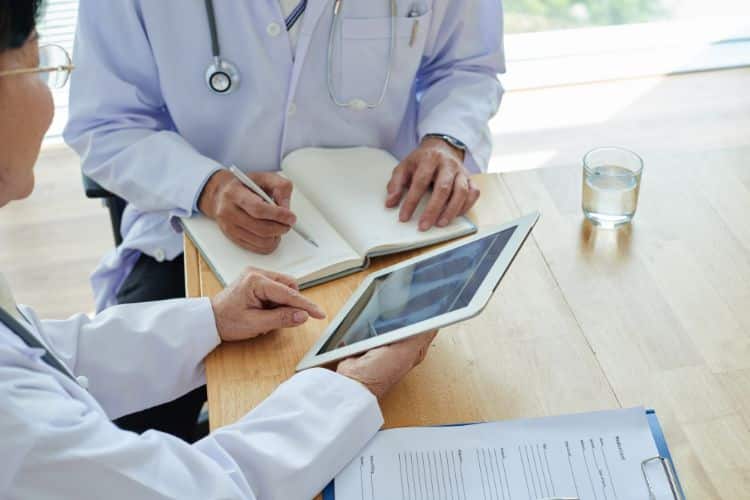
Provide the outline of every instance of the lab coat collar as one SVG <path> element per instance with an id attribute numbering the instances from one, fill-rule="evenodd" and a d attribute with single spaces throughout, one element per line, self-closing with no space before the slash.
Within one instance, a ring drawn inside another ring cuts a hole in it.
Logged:
<path id="1" fill-rule="evenodd" d="M 302 69 L 304 65 L 305 58 L 309 48 L 315 31 L 326 6 L 332 3 L 328 0 L 309 0 L 306 10 L 303 16 L 297 43 L 291 77 L 287 95 L 287 105 L 293 102 L 295 97 L 297 87 Z M 287 133 L 287 128 L 285 124 L 282 133 L 281 147 L 279 151 L 279 165 L 282 161 L 285 148 Z"/>
<path id="2" fill-rule="evenodd" d="M 309 0 L 304 14 L 302 20 L 302 24 L 300 30 L 300 34 L 305 34 L 309 36 L 315 31 L 317 24 L 323 12 L 324 8 L 328 5 L 332 6 L 332 0 Z"/>
<path id="3" fill-rule="evenodd" d="M 289 99 L 293 97 L 302 67 L 314 33 L 326 6 L 332 3 L 328 0 L 309 0 L 304 14 L 302 18 L 302 24 L 300 28 L 291 80 L 289 88 Z"/>

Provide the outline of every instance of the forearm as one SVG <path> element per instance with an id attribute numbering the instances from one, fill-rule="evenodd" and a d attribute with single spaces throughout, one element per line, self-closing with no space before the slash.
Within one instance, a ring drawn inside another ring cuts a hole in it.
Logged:
<path id="1" fill-rule="evenodd" d="M 321 369 L 313 369 L 298 374 L 282 385 L 265 401 L 236 424 L 222 428 L 195 444 L 196 448 L 219 461 L 227 474 L 240 484 L 250 484 L 254 495 L 265 500 L 303 498 L 312 498 L 335 476 L 376 433 L 383 421 L 376 399 L 365 387 L 343 376 Z"/>
<path id="2" fill-rule="evenodd" d="M 220 463 L 179 439 L 156 431 L 150 431 L 140 435 L 119 429 L 96 409 L 81 400 L 73 399 L 49 377 L 36 373 L 24 378 L 26 385 L 14 393 L 7 383 L 0 384 L 0 392 L 3 396 L 3 406 L 0 410 L 0 427 L 4 439 L 0 446 L 5 462 L 4 473 L 0 473 L 0 490 L 6 499 L 74 498 L 78 500 L 121 499 L 157 500 L 198 498 L 202 499 L 255 500 L 250 486 L 227 476 Z"/>
<path id="3" fill-rule="evenodd" d="M 487 121 L 498 111 L 502 95 L 502 89 L 497 75 L 505 71 L 503 36 L 503 10 L 500 0 L 436 0 L 433 9 L 433 22 L 425 50 L 425 58 L 418 74 L 417 91 L 419 98 L 417 131 L 421 140 L 428 133 L 449 134 L 467 145 L 466 167 L 475 172 L 486 170 L 491 152 L 491 137 Z"/>
<path id="4" fill-rule="evenodd" d="M 158 124 L 152 123 L 155 128 L 151 128 L 145 123 L 140 127 L 134 127 L 132 122 L 137 120 L 150 121 L 147 117 L 120 117 L 109 123 L 100 123 L 92 116 L 77 114 L 73 111 L 65 136 L 69 145 L 80 154 L 83 172 L 105 188 L 115 193 L 142 211 L 171 210 L 182 216 L 189 216 L 194 212 L 201 190 L 212 174 L 221 168 L 220 164 L 200 154 L 177 133 L 167 130 L 158 130 Z"/>
<path id="5" fill-rule="evenodd" d="M 102 405 L 111 419 L 172 400 L 206 383 L 202 359 L 220 343 L 210 302 L 206 299 L 179 299 L 169 301 L 115 306 L 107 309 L 92 319 L 82 314 L 64 321 L 41 321 L 40 330 L 54 347 L 56 352 L 75 374 L 86 376 L 89 381 L 89 389 Z"/>
<path id="6" fill-rule="evenodd" d="M 428 134 L 445 134 L 456 138 L 466 145 L 465 165 L 471 172 L 476 173 L 487 170 L 492 147 L 492 139 L 488 123 L 498 110 L 502 96 L 502 88 L 496 76 L 483 73 L 456 71 L 434 83 L 422 93 L 419 106 L 419 114 L 417 132 L 420 140 Z"/>
<path id="7" fill-rule="evenodd" d="M 19 368 L 25 364 L 22 354 L 12 353 L 18 360 L 18 366 L 0 365 L 0 393 L 4 402 L 0 410 L 0 432 L 4 437 L 0 449 L 7 458 L 5 474 L 0 474 L 0 489 L 10 498 L 141 499 L 187 498 L 240 500 L 311 499 L 374 435 L 383 422 L 375 399 L 362 385 L 330 372 L 315 370 L 297 375 L 277 389 L 269 398 L 239 422 L 221 429 L 194 445 L 153 430 L 140 435 L 118 429 L 84 397 L 76 400 L 48 375 Z"/>

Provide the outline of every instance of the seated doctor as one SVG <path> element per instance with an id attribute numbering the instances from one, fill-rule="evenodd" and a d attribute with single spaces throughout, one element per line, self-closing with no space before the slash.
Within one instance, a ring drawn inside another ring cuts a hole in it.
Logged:
<path id="1" fill-rule="evenodd" d="M 128 202 L 122 225 L 123 244 L 104 259 L 92 278 L 98 311 L 113 305 L 185 296 L 181 238 L 172 223 L 174 217 L 202 213 L 215 220 L 224 233 L 237 244 L 254 252 L 271 253 L 297 219 L 289 207 L 293 185 L 275 173 L 286 154 L 299 148 L 369 146 L 388 150 L 401 160 L 387 186 L 378 186 L 388 207 L 400 206 L 399 219 L 410 220 L 420 199 L 429 195 L 429 203 L 419 221 L 423 229 L 445 225 L 468 210 L 480 195 L 468 176 L 487 168 L 491 150 L 488 120 L 498 109 L 502 91 L 496 75 L 504 70 L 501 0 L 265 0 L 261 1 L 171 0 L 80 0 L 75 60 L 78 69 L 72 80 L 69 122 L 63 137 L 81 156 L 84 173 Z M 157 428 L 180 435 L 180 419 L 194 422 L 205 396 L 200 391 L 165 406 L 118 421 L 125 429 Z M 244 170 L 277 201 L 279 209 L 266 204 L 224 169 L 232 164 Z"/>
<path id="2" fill-rule="evenodd" d="M 292 281 L 282 275 L 253 271 L 213 299 L 182 299 L 112 307 L 92 319 L 80 314 L 66 321 L 41 321 L 30 308 L 17 306 L 0 274 L 0 458 L 0 495 L 4 499 L 236 499 L 310 499 L 370 440 L 383 422 L 377 400 L 422 359 L 434 334 L 427 334 L 341 362 L 335 371 L 313 369 L 301 372 L 282 384 L 269 398 L 235 424 L 226 426 L 192 445 L 165 433 L 150 431 L 141 435 L 118 429 L 109 419 L 174 398 L 204 384 L 203 358 L 220 342 L 250 338 L 276 328 L 303 323 L 310 316 L 321 319 L 323 312 L 297 292 Z M 29 195 L 35 183 L 32 168 L 53 113 L 51 95 L 44 81 L 63 84 L 71 67 L 56 66 L 68 56 L 58 47 L 38 48 L 35 21 L 39 0 L 0 2 L 0 207 Z"/>
<path id="3" fill-rule="evenodd" d="M 498 109 L 502 92 L 496 75 L 504 70 L 501 0 L 269 0 L 250 2 L 109 0 L 80 0 L 75 56 L 77 71 L 71 80 L 70 119 L 63 137 L 81 155 L 84 173 L 128 202 L 123 224 L 124 244 L 105 260 L 93 278 L 98 307 L 184 295 L 181 237 L 170 222 L 172 215 L 187 216 L 200 212 L 215 220 L 227 236 L 241 246 L 258 253 L 271 253 L 296 220 L 289 206 L 293 185 L 276 173 L 285 154 L 300 148 L 368 146 L 386 149 L 402 160 L 387 186 L 378 186 L 388 207 L 400 204 L 400 221 L 410 220 L 421 197 L 429 195 L 429 205 L 420 220 L 423 229 L 445 225 L 472 206 L 480 194 L 469 178 L 470 173 L 486 169 L 492 149 L 488 121 Z M 282 206 L 273 209 L 222 168 L 232 164 L 244 170 Z"/>

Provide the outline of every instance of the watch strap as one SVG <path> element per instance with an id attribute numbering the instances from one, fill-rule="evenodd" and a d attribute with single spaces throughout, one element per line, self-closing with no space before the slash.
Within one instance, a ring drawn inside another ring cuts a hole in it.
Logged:
<path id="1" fill-rule="evenodd" d="M 438 138 L 443 140 L 453 147 L 462 151 L 467 151 L 467 146 L 463 142 L 456 138 L 452 136 L 446 134 L 434 133 L 428 133 L 423 137 L 433 137 Z"/>

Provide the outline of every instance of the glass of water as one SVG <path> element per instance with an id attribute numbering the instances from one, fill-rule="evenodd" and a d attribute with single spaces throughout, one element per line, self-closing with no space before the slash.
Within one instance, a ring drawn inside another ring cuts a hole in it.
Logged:
<path id="1" fill-rule="evenodd" d="M 590 151 L 583 157 L 583 172 L 582 205 L 584 214 L 593 224 L 611 228 L 626 224 L 632 220 L 636 210 L 643 167 L 643 161 L 636 153 L 622 148 L 612 147 L 602 147 Z"/>

